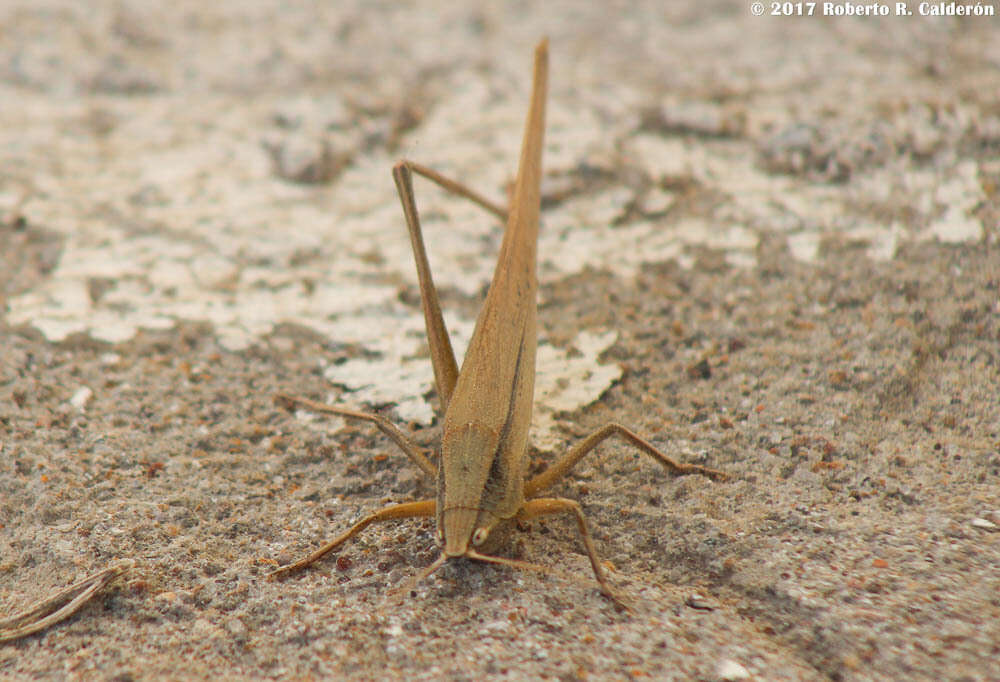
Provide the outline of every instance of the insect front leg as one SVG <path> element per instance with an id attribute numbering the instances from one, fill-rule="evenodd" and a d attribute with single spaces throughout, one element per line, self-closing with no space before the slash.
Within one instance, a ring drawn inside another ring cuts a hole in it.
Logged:
<path id="1" fill-rule="evenodd" d="M 345 542 L 357 535 L 371 524 L 396 519 L 434 516 L 436 508 L 435 499 L 425 500 L 398 504 L 383 508 L 364 517 L 344 533 L 304 558 L 292 564 L 279 568 L 268 575 L 268 579 L 276 579 L 305 568 L 318 561 Z"/>
<path id="2" fill-rule="evenodd" d="M 553 497 L 554 498 L 537 498 L 526 501 L 516 516 L 518 521 L 526 521 L 540 516 L 564 513 L 572 513 L 577 521 L 577 525 L 595 576 L 599 584 L 602 593 L 617 603 L 627 608 L 627 604 L 622 599 L 611 587 L 606 578 L 584 515 L 581 507 L 578 502 L 570 499 Z"/>

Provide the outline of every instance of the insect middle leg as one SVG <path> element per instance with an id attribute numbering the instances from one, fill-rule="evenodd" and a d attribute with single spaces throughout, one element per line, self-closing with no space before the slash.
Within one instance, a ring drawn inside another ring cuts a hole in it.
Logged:
<path id="1" fill-rule="evenodd" d="M 609 423 L 595 431 L 578 443 L 543 472 L 526 482 L 524 493 L 527 500 L 517 515 L 518 520 L 525 520 L 539 516 L 568 512 L 574 515 L 592 568 L 603 594 L 620 603 L 624 604 L 611 588 L 605 576 L 582 510 L 578 502 L 565 498 L 539 498 L 535 496 L 552 486 L 564 476 L 586 455 L 607 438 L 617 435 L 652 457 L 675 475 L 696 474 L 704 475 L 716 480 L 724 480 L 729 476 L 721 471 L 698 465 L 677 462 L 629 429 L 617 423 Z"/>
<path id="2" fill-rule="evenodd" d="M 612 436 L 619 436 L 650 456 L 675 475 L 698 474 L 717 480 L 724 480 L 729 477 L 725 472 L 698 465 L 678 462 L 626 427 L 613 422 L 605 425 L 592 433 L 574 446 L 558 460 L 525 484 L 525 498 L 531 498 L 555 484 L 585 456 L 604 440 Z"/>
<path id="3" fill-rule="evenodd" d="M 291 407 L 300 405 L 316 412 L 331 414 L 373 423 L 385 434 L 428 476 L 433 480 L 436 476 L 436 469 L 423 453 L 421 448 L 410 439 L 397 427 L 388 420 L 377 414 L 356 411 L 350 409 L 322 403 L 305 398 L 293 396 L 286 394 L 278 394 L 275 399 Z"/>

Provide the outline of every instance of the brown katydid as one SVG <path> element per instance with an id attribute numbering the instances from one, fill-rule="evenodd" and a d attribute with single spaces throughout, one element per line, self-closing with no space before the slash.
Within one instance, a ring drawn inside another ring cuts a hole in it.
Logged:
<path id="1" fill-rule="evenodd" d="M 270 576 L 280 576 L 309 566 L 375 522 L 412 517 L 436 517 L 438 539 L 443 548 L 441 555 L 419 577 L 424 578 L 450 559 L 460 557 L 534 569 L 542 567 L 490 554 L 513 523 L 545 515 L 568 512 L 574 515 L 592 568 L 603 593 L 613 597 L 579 503 L 562 497 L 539 497 L 597 445 L 612 435 L 620 436 L 675 474 L 697 473 L 721 480 L 725 473 L 698 465 L 678 463 L 624 426 L 611 422 L 580 441 L 545 471 L 525 481 L 535 373 L 537 288 L 536 257 L 540 204 L 541 162 L 548 66 L 547 40 L 536 47 L 532 96 L 509 213 L 474 192 L 418 164 L 402 161 L 394 167 L 393 174 L 401 199 L 415 257 L 423 311 L 441 411 L 444 419 L 437 469 L 413 442 L 383 417 L 282 395 L 282 400 L 318 411 L 371 422 L 391 438 L 427 475 L 437 479 L 437 498 L 391 505 L 367 515 L 340 536 L 298 562 L 277 569 Z M 493 278 L 459 372 L 443 320 L 428 262 L 412 188 L 412 172 L 425 176 L 450 191 L 466 197 L 505 219 L 507 224 Z"/>

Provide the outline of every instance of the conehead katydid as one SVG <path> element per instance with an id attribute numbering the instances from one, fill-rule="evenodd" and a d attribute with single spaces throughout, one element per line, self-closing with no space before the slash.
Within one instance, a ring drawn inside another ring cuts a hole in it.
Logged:
<path id="1" fill-rule="evenodd" d="M 437 496 L 429 499 L 392 505 L 369 514 L 335 539 L 301 560 L 273 571 L 272 576 L 285 575 L 313 564 L 372 524 L 400 518 L 435 517 L 442 554 L 419 577 L 427 576 L 449 559 L 462 557 L 526 568 L 541 567 L 490 554 L 513 522 L 559 513 L 571 513 L 575 518 L 601 592 L 613 597 L 579 503 L 568 498 L 540 496 L 607 437 L 619 436 L 657 461 L 673 474 L 701 474 L 717 480 L 727 478 L 723 472 L 698 465 L 679 463 L 624 426 L 611 422 L 580 441 L 545 471 L 525 481 L 535 373 L 537 288 L 536 257 L 539 223 L 541 167 L 547 87 L 548 45 L 544 39 L 535 50 L 533 89 L 518 170 L 509 212 L 461 185 L 415 163 L 402 161 L 393 168 L 415 257 L 429 346 L 443 419 L 443 434 L 436 468 L 402 432 L 383 417 L 282 395 L 282 400 L 317 411 L 372 422 L 395 442 L 425 474 L 437 479 Z M 507 221 L 495 271 L 460 370 L 456 363 L 427 258 L 412 187 L 412 173 L 423 175 L 450 191 L 468 198 Z"/>

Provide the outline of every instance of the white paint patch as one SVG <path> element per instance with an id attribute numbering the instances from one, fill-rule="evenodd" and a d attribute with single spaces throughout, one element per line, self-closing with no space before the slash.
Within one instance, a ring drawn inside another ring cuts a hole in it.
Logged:
<path id="1" fill-rule="evenodd" d="M 333 338 L 363 342 L 367 348 L 378 354 L 376 358 L 358 358 L 328 366 L 323 375 L 333 383 L 348 390 L 351 402 L 359 406 L 364 404 L 377 405 L 395 404 L 395 410 L 400 419 L 429 423 L 433 418 L 433 408 L 425 398 L 432 390 L 434 381 L 432 364 L 426 349 L 423 317 L 419 314 L 401 314 L 395 318 L 388 316 L 374 317 L 360 324 L 358 319 L 347 319 L 333 331 Z M 474 322 L 447 320 L 447 326 L 459 364 L 474 327 Z"/>
<path id="2" fill-rule="evenodd" d="M 871 260 L 881 262 L 890 260 L 895 257 L 899 244 L 905 236 L 905 232 L 902 226 L 897 222 L 893 222 L 887 230 L 882 226 L 869 223 L 846 231 L 844 235 L 848 241 L 867 243 L 866 254 Z"/>
<path id="3" fill-rule="evenodd" d="M 394 333 L 383 337 L 381 343 L 377 343 L 379 357 L 353 359 L 326 367 L 323 375 L 333 383 L 348 390 L 348 394 L 339 396 L 339 401 L 359 410 L 365 405 L 395 404 L 395 412 L 401 420 L 430 423 L 434 416 L 432 405 L 424 398 L 433 388 L 433 371 L 430 359 L 422 349 L 426 351 L 422 317 L 414 316 L 398 320 Z M 617 340 L 617 332 L 595 334 L 585 331 L 576 336 L 569 350 L 556 348 L 542 341 L 538 347 L 536 363 L 535 400 L 531 436 L 534 446 L 549 451 L 561 442 L 555 417 L 556 413 L 573 411 L 589 404 L 622 376 L 618 365 L 601 365 L 597 358 Z M 475 325 L 468 321 L 449 321 L 448 326 L 456 355 L 460 363 Z M 342 329 L 341 339 L 351 335 L 350 330 Z"/>
<path id="4" fill-rule="evenodd" d="M 694 174 L 697 169 L 704 167 L 703 153 L 691 148 L 690 144 L 679 138 L 669 138 L 662 135 L 640 134 L 631 138 L 629 148 L 639 165 L 655 178 L 666 177 L 686 177 Z"/>
<path id="5" fill-rule="evenodd" d="M 18 97 L 18 107 L 0 108 L 0 127 L 18 132 L 6 166 L 30 168 L 33 194 L 22 210 L 29 223 L 62 234 L 60 261 L 40 285 L 7 301 L 7 322 L 34 326 L 53 342 L 78 332 L 112 343 L 130 340 L 141 329 L 167 329 L 183 319 L 210 322 L 223 346 L 236 352 L 258 342 L 282 322 L 298 323 L 337 342 L 360 344 L 372 354 L 324 370 L 360 403 L 395 404 L 400 418 L 429 421 L 432 409 L 425 399 L 432 381 L 419 310 L 398 303 L 400 283 L 415 284 L 412 256 L 389 168 L 398 156 L 417 159 L 499 200 L 514 174 L 527 100 L 528 48 L 515 42 L 469 59 L 467 41 L 448 36 L 425 43 L 414 42 L 402 64 L 434 65 L 426 93 L 434 104 L 391 156 L 370 143 L 386 125 L 386 117 L 361 112 L 392 106 L 397 84 L 375 79 L 367 96 L 380 106 L 352 108 L 336 84 L 315 81 L 311 92 L 289 98 L 282 87 L 252 93 L 202 86 L 196 108 L 187 92 L 166 87 L 154 97 L 112 98 L 83 91 L 54 105 L 51 94 L 25 89 L 0 94 Z M 890 260 L 910 233 L 898 225 L 876 225 L 851 215 L 852 208 L 903 196 L 930 226 L 924 236 L 950 242 L 980 240 L 984 230 L 972 213 L 984 196 L 972 160 L 930 172 L 881 168 L 845 188 L 762 171 L 746 138 L 708 138 L 638 131 L 637 112 L 650 101 L 642 80 L 626 80 L 584 55 L 568 65 L 555 44 L 545 152 L 545 170 L 564 177 L 585 163 L 636 170 L 653 185 L 641 200 L 644 216 L 618 224 L 634 207 L 636 189 L 624 182 L 565 201 L 544 213 L 539 248 L 542 282 L 601 268 L 629 281 L 645 264 L 673 260 L 689 268 L 695 246 L 720 249 L 729 264 L 754 268 L 759 233 L 767 230 L 786 234 L 794 258 L 815 263 L 823 236 L 869 228 L 870 258 Z M 470 203 L 452 198 L 418 177 L 416 191 L 436 283 L 474 297 L 489 283 L 503 227 Z M 307 133 L 326 133 L 333 152 L 354 159 L 330 186 L 296 185 L 276 177 L 262 142 L 282 135 L 277 115 Z M 539 399 L 579 406 L 595 399 L 617 376 L 615 368 L 598 368 L 593 361 L 602 349 L 583 338 L 576 343 L 581 356 L 563 357 L 542 343 L 538 363 Z M 720 197 L 716 204 L 693 216 L 664 179 L 690 181 Z M 714 109 L 698 102 L 670 103 L 682 120 L 717 129 Z M 473 321 L 450 320 L 457 347 L 463 348 Z M 245 56 L 234 41 L 219 57 L 243 63 Z M 103 112 L 113 124 L 97 133 L 86 128 Z M 565 394 L 545 388 L 549 372 Z M 540 414 L 572 408 L 541 406 Z"/>
<path id="6" fill-rule="evenodd" d="M 559 412 L 571 412 L 591 403 L 623 375 L 621 368 L 615 364 L 603 365 L 598 363 L 597 357 L 617 341 L 617 332 L 596 334 L 585 331 L 577 335 L 572 343 L 573 353 L 544 344 L 539 345 L 536 366 L 535 405 L 532 421 L 531 440 L 536 447 L 544 451 L 554 450 L 561 442 L 556 417 Z"/>
<path id="7" fill-rule="evenodd" d="M 790 234 L 787 238 L 787 243 L 789 250 L 794 258 L 803 262 L 812 263 L 816 261 L 819 249 L 820 241 L 820 234 L 809 232 Z"/>
<path id="8" fill-rule="evenodd" d="M 945 243 L 962 243 L 979 241 L 984 236 L 981 221 L 973 216 L 972 212 L 985 198 L 978 176 L 978 165 L 970 160 L 959 163 L 956 167 L 954 174 L 938 186 L 935 195 L 938 204 L 944 207 L 944 214 L 930 225 L 927 236 L 932 236 Z"/>

